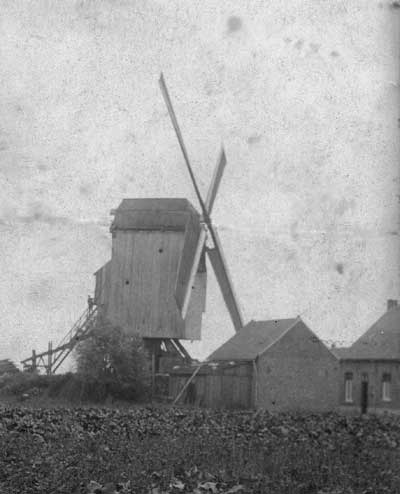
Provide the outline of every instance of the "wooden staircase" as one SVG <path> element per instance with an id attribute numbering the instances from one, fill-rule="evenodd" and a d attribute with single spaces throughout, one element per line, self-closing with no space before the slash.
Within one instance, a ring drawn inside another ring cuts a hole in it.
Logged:
<path id="1" fill-rule="evenodd" d="M 21 361 L 24 371 L 36 372 L 40 369 L 45 369 L 47 374 L 54 374 L 79 342 L 89 337 L 96 325 L 97 313 L 97 306 L 91 308 L 86 310 L 79 318 L 55 348 L 54 349 L 51 342 L 49 342 L 48 350 L 37 354 L 35 350 L 32 351 L 32 356 Z"/>

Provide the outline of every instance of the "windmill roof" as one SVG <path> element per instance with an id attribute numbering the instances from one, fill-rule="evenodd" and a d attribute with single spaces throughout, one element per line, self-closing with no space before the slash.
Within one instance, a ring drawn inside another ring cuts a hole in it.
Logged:
<path id="1" fill-rule="evenodd" d="M 355 359 L 372 359 L 377 360 L 396 359 L 400 359 L 400 306 L 389 310 L 382 316 L 357 340 L 353 344 L 348 350 L 344 358 Z"/>
<path id="2" fill-rule="evenodd" d="M 253 360 L 267 348 L 276 342 L 301 319 L 293 318 L 291 319 L 283 319 L 263 321 L 251 321 L 237 333 L 209 356 L 206 360 Z"/>
<path id="3" fill-rule="evenodd" d="M 157 230 L 184 230 L 188 220 L 190 217 L 195 218 L 199 221 L 200 216 L 190 202 L 184 198 L 130 198 L 122 201 L 118 208 L 112 211 L 114 218 L 112 229 L 119 229 L 123 230 L 134 229 Z"/>
<path id="4" fill-rule="evenodd" d="M 123 199 L 116 211 L 137 210 L 155 210 L 193 212 L 197 212 L 187 198 L 128 198 L 127 199 Z"/>
<path id="5" fill-rule="evenodd" d="M 111 259 L 104 264 L 98 269 L 94 272 L 94 275 L 98 274 L 99 272 L 108 268 L 110 268 L 111 264 Z"/>

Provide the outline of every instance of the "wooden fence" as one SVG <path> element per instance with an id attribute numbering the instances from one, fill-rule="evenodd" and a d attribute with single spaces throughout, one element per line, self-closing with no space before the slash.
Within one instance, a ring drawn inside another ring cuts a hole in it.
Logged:
<path id="1" fill-rule="evenodd" d="M 237 409 L 245 409 L 252 408 L 253 402 L 253 370 L 250 362 L 237 362 L 227 363 L 202 364 L 200 369 L 187 387 L 179 400 L 178 404 L 184 404 L 210 408 Z M 177 397 L 197 367 L 184 367 L 173 370 L 170 374 L 169 395 L 173 400 Z"/>

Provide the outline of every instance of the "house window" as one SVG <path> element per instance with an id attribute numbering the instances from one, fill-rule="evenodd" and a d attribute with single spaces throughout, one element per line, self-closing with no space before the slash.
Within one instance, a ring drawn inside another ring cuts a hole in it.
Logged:
<path id="1" fill-rule="evenodd" d="M 348 403 L 352 403 L 353 401 L 353 373 L 349 372 L 348 371 L 345 375 L 345 402 Z"/>
<path id="2" fill-rule="evenodd" d="M 391 401 L 391 374 L 388 373 L 384 373 L 382 377 L 382 400 L 385 401 Z"/>

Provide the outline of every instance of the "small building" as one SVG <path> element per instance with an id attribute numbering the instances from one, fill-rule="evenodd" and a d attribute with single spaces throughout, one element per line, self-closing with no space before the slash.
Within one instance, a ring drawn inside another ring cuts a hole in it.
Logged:
<path id="1" fill-rule="evenodd" d="M 182 396 L 184 400 L 208 407 L 225 408 L 262 408 L 272 411 L 295 410 L 307 410 L 318 411 L 331 410 L 337 407 L 339 395 L 339 360 L 319 339 L 299 317 L 294 319 L 287 319 L 264 321 L 252 321 L 208 357 L 207 362 L 197 368 L 197 374 L 193 377 Z M 172 372 L 170 382 L 170 395 L 176 397 L 193 374 L 193 369 L 177 368 Z"/>
<path id="2" fill-rule="evenodd" d="M 377 413 L 385 411 L 400 411 L 400 308 L 395 300 L 389 300 L 386 313 L 381 317 L 349 348 L 336 349 L 335 352 L 341 362 L 340 393 L 340 407 L 344 410 L 362 412 L 360 413 L 372 412 Z"/>

